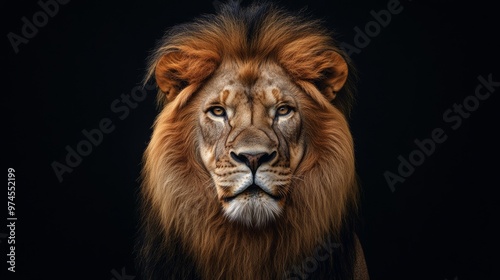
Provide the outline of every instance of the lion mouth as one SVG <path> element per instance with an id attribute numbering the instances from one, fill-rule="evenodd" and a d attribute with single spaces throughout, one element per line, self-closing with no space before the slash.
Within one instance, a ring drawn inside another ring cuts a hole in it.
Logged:
<path id="1" fill-rule="evenodd" d="M 275 200 L 281 200 L 283 196 L 279 195 L 275 195 L 266 191 L 262 188 L 255 184 L 253 184 L 235 194 L 230 196 L 225 197 L 222 199 L 226 202 L 229 202 L 240 196 L 245 195 L 249 196 L 250 197 L 257 197 L 262 194 L 270 197 Z"/>

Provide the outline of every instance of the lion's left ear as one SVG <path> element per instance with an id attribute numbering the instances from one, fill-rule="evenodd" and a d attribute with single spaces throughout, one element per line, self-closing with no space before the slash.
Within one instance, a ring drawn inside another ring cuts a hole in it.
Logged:
<path id="1" fill-rule="evenodd" d="M 324 58 L 323 63 L 319 69 L 321 69 L 321 76 L 316 82 L 319 89 L 325 96 L 328 100 L 332 100 L 336 98 L 336 93 L 340 91 L 346 82 L 348 75 L 348 66 L 346 62 L 342 56 L 338 53 L 334 51 L 329 51 L 323 54 Z"/>
<path id="2" fill-rule="evenodd" d="M 348 66 L 345 60 L 337 51 L 331 50 L 326 50 L 321 52 L 312 54 L 309 52 L 289 52 L 281 57 L 281 62 L 295 80 L 304 80 L 313 83 L 330 102 L 336 97 L 336 93 L 340 91 L 346 82 L 348 75 Z"/>

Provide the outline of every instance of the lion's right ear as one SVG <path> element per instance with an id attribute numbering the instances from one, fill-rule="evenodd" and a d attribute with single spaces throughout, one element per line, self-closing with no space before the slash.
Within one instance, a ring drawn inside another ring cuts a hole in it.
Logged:
<path id="1" fill-rule="evenodd" d="M 170 51 L 159 58 L 156 64 L 155 71 L 155 77 L 157 85 L 166 98 L 168 102 L 174 100 L 179 93 L 185 88 L 190 85 L 198 85 L 215 71 L 217 64 L 216 60 L 211 56 L 206 53 L 188 54 L 182 51 Z"/>

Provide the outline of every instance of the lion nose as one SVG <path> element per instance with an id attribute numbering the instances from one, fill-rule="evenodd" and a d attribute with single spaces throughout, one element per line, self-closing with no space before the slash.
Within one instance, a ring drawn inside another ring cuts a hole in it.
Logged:
<path id="1" fill-rule="evenodd" d="M 231 156 L 235 161 L 245 163 L 251 170 L 253 174 L 257 171 L 258 167 L 264 163 L 272 161 L 276 156 L 276 152 L 275 151 L 270 154 L 266 153 L 244 153 L 236 154 L 233 152 L 231 152 Z"/>

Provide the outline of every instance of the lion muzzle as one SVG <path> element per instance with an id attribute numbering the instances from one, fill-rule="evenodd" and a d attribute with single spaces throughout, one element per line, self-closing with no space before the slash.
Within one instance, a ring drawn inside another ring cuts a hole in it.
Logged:
<path id="1" fill-rule="evenodd" d="M 264 163 L 272 161 L 276 156 L 276 151 L 274 151 L 270 154 L 266 153 L 241 153 L 237 154 L 233 152 L 231 152 L 231 156 L 235 161 L 245 163 L 250 169 L 253 174 L 255 174 L 259 166 L 260 166 Z"/>

